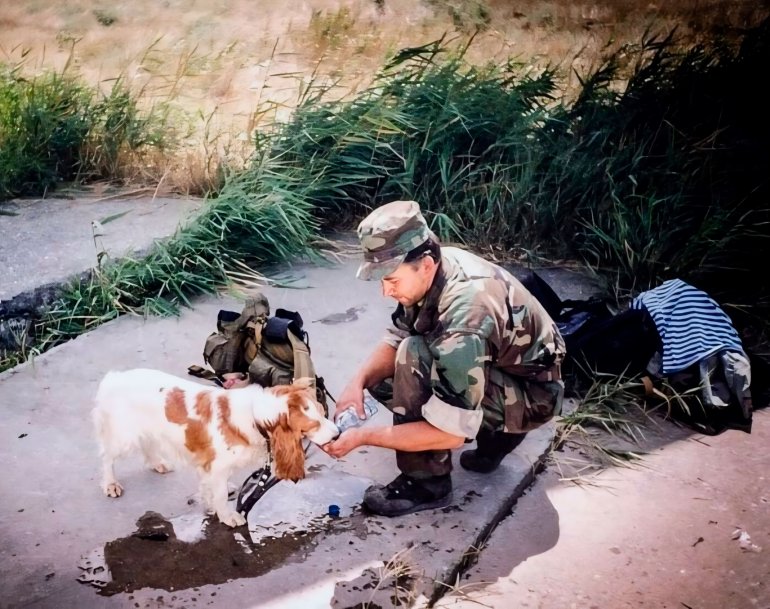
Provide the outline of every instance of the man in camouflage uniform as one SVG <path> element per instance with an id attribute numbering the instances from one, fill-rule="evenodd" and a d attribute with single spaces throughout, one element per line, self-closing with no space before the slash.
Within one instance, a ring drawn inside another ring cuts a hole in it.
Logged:
<path id="1" fill-rule="evenodd" d="M 505 456 L 521 442 L 527 432 L 542 425 L 560 411 L 563 390 L 559 366 L 565 352 L 564 342 L 555 324 L 538 301 L 507 271 L 466 251 L 454 247 L 440 246 L 414 201 L 397 201 L 379 207 L 359 224 L 358 235 L 365 254 L 357 275 L 362 280 L 382 280 L 383 294 L 400 302 L 392 316 L 394 325 L 337 400 L 342 407 L 353 403 L 363 418 L 363 389 L 367 389 L 393 412 L 393 427 L 361 427 L 349 429 L 323 448 L 338 459 L 359 446 L 372 445 L 395 449 L 400 475 L 388 485 L 374 485 L 365 491 L 364 504 L 373 513 L 395 516 L 451 504 L 451 450 L 477 438 L 477 449 L 463 452 L 459 461 L 465 469 L 485 473 L 494 470 Z"/>

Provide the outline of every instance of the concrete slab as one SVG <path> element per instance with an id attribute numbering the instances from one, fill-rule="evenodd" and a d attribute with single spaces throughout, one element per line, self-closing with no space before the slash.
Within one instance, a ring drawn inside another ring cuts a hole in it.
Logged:
<path id="1" fill-rule="evenodd" d="M 386 483 L 397 474 L 392 452 L 369 447 L 336 462 L 317 449 L 309 457 L 310 477 L 296 485 L 281 482 L 258 503 L 250 522 L 251 541 L 240 531 L 226 530 L 239 550 L 225 557 L 210 552 L 195 567 L 191 584 L 170 590 L 133 581 L 124 592 L 108 595 L 77 578 L 87 573 L 85 560 L 96 560 L 106 544 L 132 536 L 138 519 L 151 510 L 175 524 L 182 550 L 172 561 L 205 549 L 213 525 L 203 525 L 194 472 L 183 469 L 162 477 L 145 469 L 138 459 L 117 465 L 127 493 L 116 501 L 103 496 L 98 484 L 98 463 L 89 414 L 97 384 L 107 370 L 149 366 L 185 377 L 187 365 L 202 362 L 201 349 L 220 308 L 240 309 L 239 301 L 227 297 L 202 299 L 178 318 L 120 318 L 0 375 L 0 460 L 4 465 L 0 480 L 0 503 L 4 508 L 0 527 L 0 604 L 4 607 L 269 607 L 347 607 L 370 602 L 383 606 L 424 606 L 454 581 L 457 571 L 532 479 L 539 461 L 548 448 L 552 431 L 549 426 L 531 434 L 499 470 L 486 477 L 455 468 L 453 506 L 394 519 L 363 516 L 357 509 L 363 487 L 373 481 Z M 379 296 L 377 283 L 354 281 L 355 260 L 331 268 L 297 267 L 293 273 L 303 278 L 291 288 L 265 288 L 272 307 L 299 310 L 305 319 L 316 366 L 335 396 L 388 324 L 392 304 Z M 237 567 L 257 559 L 276 543 L 292 550 L 258 575 L 245 577 Z M 208 563 L 224 559 L 233 563 L 232 578 L 214 583 L 206 580 Z M 344 507 L 338 520 L 327 517 L 330 502 Z M 387 424 L 389 413 L 382 409 L 368 425 Z M 147 552 L 146 561 L 160 560 L 160 553 Z M 355 309 L 352 315 L 328 317 Z"/>
<path id="2" fill-rule="evenodd" d="M 0 216 L 0 261 L 3 271 L 0 275 L 0 302 L 47 284 L 61 282 L 95 267 L 98 253 L 104 251 L 114 258 L 146 251 L 156 239 L 170 236 L 202 206 L 202 200 L 190 198 L 145 196 L 133 198 L 22 199 L 4 202 Z"/>

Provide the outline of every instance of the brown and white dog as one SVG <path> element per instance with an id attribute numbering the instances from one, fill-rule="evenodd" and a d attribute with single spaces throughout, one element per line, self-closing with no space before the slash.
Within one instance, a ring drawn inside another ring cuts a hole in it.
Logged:
<path id="1" fill-rule="evenodd" d="M 201 498 L 209 511 L 215 512 L 221 522 L 229 526 L 239 526 L 247 522 L 243 516 L 228 507 L 228 479 L 238 467 L 260 467 L 266 464 L 271 449 L 274 460 L 274 474 L 277 478 L 296 481 L 305 477 L 303 437 L 319 445 L 329 442 L 338 435 L 338 428 L 324 416 L 322 408 L 305 380 L 298 380 L 293 385 L 264 388 L 255 384 L 228 390 L 206 386 L 156 370 L 134 369 L 108 372 L 99 385 L 92 414 L 102 458 L 102 488 L 108 497 L 119 497 L 124 489 L 115 477 L 114 464 L 116 458 L 137 450 L 143 454 L 148 465 L 160 474 L 170 471 L 170 463 L 181 459 L 195 465 L 199 474 Z"/>

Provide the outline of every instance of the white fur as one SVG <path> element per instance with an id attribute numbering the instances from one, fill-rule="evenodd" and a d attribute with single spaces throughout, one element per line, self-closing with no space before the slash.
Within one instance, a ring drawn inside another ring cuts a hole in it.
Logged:
<path id="1" fill-rule="evenodd" d="M 255 468 L 263 466 L 268 460 L 268 443 L 256 426 L 275 426 L 281 414 L 288 415 L 288 398 L 256 385 L 226 390 L 201 384 L 152 369 L 136 369 L 121 372 L 113 371 L 106 374 L 99 386 L 92 415 L 102 459 L 102 488 L 108 497 L 119 497 L 124 489 L 115 477 L 114 462 L 118 457 L 134 452 L 141 452 L 150 467 L 161 473 L 171 471 L 171 463 L 181 460 L 195 465 L 199 475 L 201 498 L 209 511 L 215 512 L 221 522 L 230 526 L 245 525 L 245 518 L 227 506 L 227 481 L 236 469 L 250 465 Z M 172 390 L 183 391 L 187 418 L 197 422 L 203 421 L 195 409 L 196 401 L 203 392 L 210 398 L 211 416 L 205 427 L 213 454 L 206 452 L 210 459 L 207 468 L 195 462 L 203 452 L 192 453 L 186 446 L 186 424 L 170 421 L 166 411 L 168 396 Z M 317 444 L 326 444 L 338 435 L 337 427 L 324 417 L 320 406 L 308 395 L 302 406 L 302 414 L 312 422 L 317 422 L 320 427 L 304 435 Z M 217 399 L 225 395 L 230 407 L 229 424 L 248 440 L 248 445 L 228 443 L 221 429 L 222 419 Z"/>

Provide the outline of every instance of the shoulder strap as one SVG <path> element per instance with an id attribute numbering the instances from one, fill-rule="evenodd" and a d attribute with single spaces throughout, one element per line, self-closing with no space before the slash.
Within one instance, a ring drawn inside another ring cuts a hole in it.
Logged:
<path id="1" fill-rule="evenodd" d="M 287 335 L 292 346 L 294 358 L 294 379 L 307 378 L 311 380 L 313 388 L 315 386 L 315 377 L 316 379 L 315 369 L 310 356 L 310 351 L 307 344 L 290 331 Z"/>
<path id="2" fill-rule="evenodd" d="M 247 339 L 244 343 L 244 355 L 246 363 L 251 363 L 260 351 L 262 340 L 262 332 L 267 318 L 263 316 L 258 317 L 247 322 L 245 327 Z"/>

